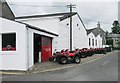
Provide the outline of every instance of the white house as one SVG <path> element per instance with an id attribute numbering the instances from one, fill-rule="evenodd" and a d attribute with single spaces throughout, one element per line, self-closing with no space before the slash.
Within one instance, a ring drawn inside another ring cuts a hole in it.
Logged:
<path id="1" fill-rule="evenodd" d="M 88 41 L 88 44 L 89 48 L 94 48 L 94 42 L 95 44 L 94 40 L 95 42 L 95 37 L 93 33 L 92 32 L 88 34 L 88 39 L 87 37 Z"/>
<path id="2" fill-rule="evenodd" d="M 102 29 L 99 21 L 98 20 L 97 27 L 90 29 L 88 29 L 86 30 L 88 34 L 92 32 L 95 36 L 101 35 L 100 36 L 102 39 L 102 45 L 105 45 L 106 43 L 106 32 Z"/>
<path id="3" fill-rule="evenodd" d="M 89 48 L 102 48 L 102 37 L 101 39 L 100 35 L 95 36 L 91 31 L 89 34 L 88 32 L 88 44 Z"/>
<path id="4" fill-rule="evenodd" d="M 102 41 L 103 41 L 101 36 L 100 35 L 100 34 L 96 36 L 95 43 L 95 48 L 102 48 L 103 47 L 102 43 L 103 45 Z"/>

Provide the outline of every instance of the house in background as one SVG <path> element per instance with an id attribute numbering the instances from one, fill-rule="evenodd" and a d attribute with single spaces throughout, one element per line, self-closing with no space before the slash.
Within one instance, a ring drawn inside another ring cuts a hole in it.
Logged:
<path id="1" fill-rule="evenodd" d="M 87 33 L 91 33 L 92 32 L 95 36 L 100 35 L 100 36 L 102 39 L 102 45 L 106 45 L 106 33 L 101 27 L 99 22 L 98 21 L 97 27 L 92 29 L 87 29 Z"/>
<path id="2" fill-rule="evenodd" d="M 90 32 L 87 33 L 88 37 L 88 45 L 89 47 L 87 48 L 102 48 L 102 39 L 99 34 L 96 36 L 91 32 L 89 33 Z"/>
<path id="3" fill-rule="evenodd" d="M 113 47 L 116 48 L 120 48 L 119 44 L 118 44 L 120 41 L 120 34 L 107 34 L 107 40 L 108 40 L 112 39 L 113 41 Z"/>

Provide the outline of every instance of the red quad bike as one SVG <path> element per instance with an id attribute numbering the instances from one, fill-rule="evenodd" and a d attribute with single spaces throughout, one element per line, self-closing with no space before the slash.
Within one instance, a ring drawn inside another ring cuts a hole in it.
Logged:
<path id="1" fill-rule="evenodd" d="M 86 58 L 88 54 L 88 49 L 87 48 L 83 48 L 79 50 L 79 52 L 81 56 L 81 58 Z"/>
<path id="2" fill-rule="evenodd" d="M 106 54 L 106 50 L 103 48 L 95 48 L 95 54 Z"/>
<path id="3" fill-rule="evenodd" d="M 61 52 L 54 53 L 56 54 L 53 56 L 56 61 L 60 64 L 65 64 L 73 62 L 73 63 L 77 63 L 77 64 L 81 62 L 81 58 L 79 53 L 78 50 L 70 51 L 69 52 L 67 48 L 66 50 L 61 50 Z"/>

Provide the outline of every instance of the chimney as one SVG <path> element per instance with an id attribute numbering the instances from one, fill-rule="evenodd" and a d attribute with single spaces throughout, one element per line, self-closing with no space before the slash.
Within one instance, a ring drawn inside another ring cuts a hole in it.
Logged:
<path id="1" fill-rule="evenodd" d="M 100 28 L 100 22 L 98 20 L 97 28 Z"/>

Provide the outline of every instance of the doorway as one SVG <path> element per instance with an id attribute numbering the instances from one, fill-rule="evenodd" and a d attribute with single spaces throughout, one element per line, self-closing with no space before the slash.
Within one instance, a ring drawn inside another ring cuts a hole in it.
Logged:
<path id="1" fill-rule="evenodd" d="M 52 38 L 50 37 L 44 36 L 34 33 L 34 64 L 38 62 L 44 62 L 49 61 L 49 59 L 52 55 Z"/>
<path id="2" fill-rule="evenodd" d="M 44 36 L 41 37 L 42 43 L 41 47 L 42 49 L 41 48 L 42 52 L 41 54 L 42 56 L 41 59 L 42 57 L 42 62 L 50 61 L 49 60 L 49 59 L 52 55 L 52 38 Z"/>
<path id="3" fill-rule="evenodd" d="M 34 33 L 34 63 L 39 62 L 40 62 L 41 58 L 40 56 L 41 54 L 41 35 Z"/>

